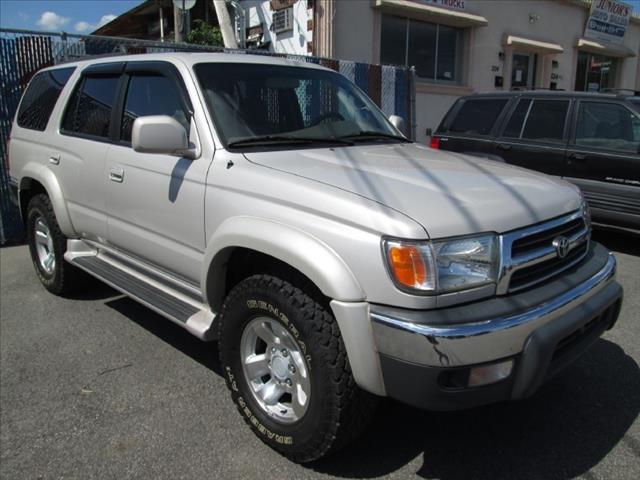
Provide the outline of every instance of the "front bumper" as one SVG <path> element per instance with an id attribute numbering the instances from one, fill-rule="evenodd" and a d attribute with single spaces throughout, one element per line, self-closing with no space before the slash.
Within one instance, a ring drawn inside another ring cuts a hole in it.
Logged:
<path id="1" fill-rule="evenodd" d="M 542 286 L 517 294 L 450 308 L 425 311 L 418 311 L 371 305 L 371 317 L 374 335 L 380 359 L 385 388 L 388 396 L 412 405 L 433 410 L 454 410 L 505 400 L 525 398 L 535 392 L 545 380 L 573 361 L 607 329 L 612 327 L 617 318 L 622 300 L 622 288 L 615 280 L 616 260 L 603 246 L 593 243 L 584 262 Z M 512 359 L 514 363 L 510 376 L 500 382 L 478 387 L 451 386 L 445 379 L 463 376 L 472 367 Z"/>

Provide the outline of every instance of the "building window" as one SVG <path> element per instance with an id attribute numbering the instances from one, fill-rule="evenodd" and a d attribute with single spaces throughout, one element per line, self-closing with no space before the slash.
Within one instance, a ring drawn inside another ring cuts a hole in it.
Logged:
<path id="1" fill-rule="evenodd" d="M 382 15 L 381 42 L 381 63 L 398 65 L 415 66 L 418 77 L 437 82 L 461 82 L 461 67 L 462 29 L 431 23 L 424 22 L 388 15 Z"/>
<path id="2" fill-rule="evenodd" d="M 614 58 L 591 54 L 586 52 L 579 52 L 578 57 L 575 91 L 587 91 L 596 92 L 614 88 L 617 68 L 617 59 Z"/>

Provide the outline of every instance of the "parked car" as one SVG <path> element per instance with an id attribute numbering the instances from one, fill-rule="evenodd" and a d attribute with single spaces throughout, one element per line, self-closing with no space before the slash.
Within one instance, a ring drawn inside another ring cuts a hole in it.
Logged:
<path id="1" fill-rule="evenodd" d="M 594 221 L 634 229 L 640 230 L 640 97 L 591 93 L 540 91 L 518 91 L 512 92 L 473 95 L 459 99 L 451 108 L 431 138 L 431 147 L 484 157 L 528 168 L 566 179 L 579 186 L 590 204 Z"/>
<path id="2" fill-rule="evenodd" d="M 379 396 L 387 396 L 425 409 L 450 410 L 527 397 L 589 346 L 617 320 L 623 293 L 615 278 L 616 260 L 604 247 L 590 240 L 589 211 L 577 188 L 564 181 L 522 169 L 433 150 L 407 140 L 359 89 L 340 74 L 319 66 L 261 56 L 177 53 L 96 59 L 41 70 L 28 85 L 13 124 L 9 151 L 13 188 L 27 228 L 29 248 L 38 279 L 55 295 L 83 287 L 81 272 L 95 276 L 206 341 L 218 340 L 221 366 L 232 397 L 246 423 L 267 444 L 295 461 L 307 463 L 341 447 L 361 433 Z"/>

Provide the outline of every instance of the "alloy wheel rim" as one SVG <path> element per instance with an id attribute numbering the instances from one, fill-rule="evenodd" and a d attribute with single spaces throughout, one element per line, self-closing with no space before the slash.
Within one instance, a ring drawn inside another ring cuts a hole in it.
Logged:
<path id="1" fill-rule="evenodd" d="M 40 267 L 48 274 L 52 274 L 55 269 L 56 262 L 52 235 L 48 225 L 43 217 L 39 215 L 35 222 L 35 232 L 34 234 L 36 251 Z"/>
<path id="2" fill-rule="evenodd" d="M 248 323 L 242 335 L 240 352 L 244 377 L 260 409 L 274 420 L 283 424 L 289 424 L 297 422 L 305 415 L 310 401 L 311 387 L 308 367 L 305 357 L 295 340 L 283 325 L 270 317 L 257 317 Z"/>

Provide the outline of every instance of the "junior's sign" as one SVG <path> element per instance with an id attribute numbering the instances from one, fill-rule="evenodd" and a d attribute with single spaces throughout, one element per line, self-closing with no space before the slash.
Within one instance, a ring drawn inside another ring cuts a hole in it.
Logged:
<path id="1" fill-rule="evenodd" d="M 632 14 L 632 9 L 631 5 L 621 2 L 613 0 L 593 0 L 590 13 L 585 30 L 585 37 L 606 42 L 621 44 L 623 39 Z"/>

